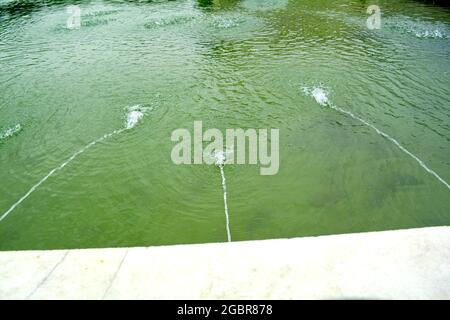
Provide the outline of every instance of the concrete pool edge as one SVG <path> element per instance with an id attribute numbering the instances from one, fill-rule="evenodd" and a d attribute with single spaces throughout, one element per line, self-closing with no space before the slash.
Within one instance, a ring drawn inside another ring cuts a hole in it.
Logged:
<path id="1" fill-rule="evenodd" d="M 12 251 L 0 252 L 0 299 L 354 299 L 450 299 L 450 226 L 413 229 L 286 239 L 153 247 L 29 251 Z"/>

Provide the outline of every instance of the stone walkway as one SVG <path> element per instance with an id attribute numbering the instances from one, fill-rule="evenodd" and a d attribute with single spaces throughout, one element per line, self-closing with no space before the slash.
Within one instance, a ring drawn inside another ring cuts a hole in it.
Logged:
<path id="1" fill-rule="evenodd" d="M 450 226 L 416 229 L 289 239 L 175 246 L 66 250 L 0 252 L 0 299 L 354 299 L 450 299 Z"/>

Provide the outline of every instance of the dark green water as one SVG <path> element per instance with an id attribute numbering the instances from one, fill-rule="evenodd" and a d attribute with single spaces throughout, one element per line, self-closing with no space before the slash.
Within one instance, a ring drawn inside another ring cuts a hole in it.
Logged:
<path id="1" fill-rule="evenodd" d="M 385 230 L 450 224 L 450 190 L 394 144 L 360 122 L 317 102 L 302 91 L 304 87 L 325 89 L 332 104 L 352 112 L 394 138 L 446 181 L 450 181 L 450 10 L 414 1 L 256 1 L 0 1 L 0 215 L 5 212 L 53 169 L 89 143 L 124 126 L 126 107 L 140 104 L 150 109 L 133 129 L 112 136 L 91 147 L 45 181 L 0 222 L 0 250 L 136 246 L 227 241 L 220 171 L 215 165 L 175 166 L 171 160 L 171 132 L 178 128 L 192 129 L 194 120 L 202 120 L 205 128 L 278 128 L 280 132 L 280 170 L 276 176 L 261 176 L 257 165 L 225 165 L 231 233 L 234 241 Z M 369 30 L 366 26 L 367 6 L 378 3 L 382 11 L 381 30 Z M 81 10 L 81 28 L 72 30 L 66 28 L 67 5 L 78 4 Z"/>

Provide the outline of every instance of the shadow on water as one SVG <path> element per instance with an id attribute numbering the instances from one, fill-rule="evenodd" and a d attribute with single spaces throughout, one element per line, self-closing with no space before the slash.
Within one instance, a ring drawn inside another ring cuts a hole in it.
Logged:
<path id="1" fill-rule="evenodd" d="M 449 4 L 448 0 L 417 0 L 420 2 L 429 3 L 429 4 L 445 6 L 445 7 L 449 7 L 450 6 L 450 2 Z"/>
<path id="2" fill-rule="evenodd" d="M 229 10 L 233 9 L 243 1 L 241 0 L 197 0 L 196 5 L 200 10 L 205 11 L 214 11 L 225 10 Z"/>

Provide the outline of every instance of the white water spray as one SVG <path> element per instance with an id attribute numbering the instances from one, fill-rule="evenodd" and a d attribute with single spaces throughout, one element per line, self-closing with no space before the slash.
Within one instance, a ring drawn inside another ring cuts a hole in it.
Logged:
<path id="1" fill-rule="evenodd" d="M 228 242 L 231 242 L 231 235 L 229 223 L 229 217 L 227 201 L 227 195 L 226 180 L 224 171 L 224 167 L 226 162 L 227 152 L 221 151 L 215 151 L 213 155 L 215 159 L 215 164 L 219 167 L 221 175 L 222 181 L 223 195 L 225 212 L 226 220 L 226 226 L 227 236 Z"/>
<path id="2" fill-rule="evenodd" d="M 116 130 L 97 139 L 91 142 L 76 152 L 69 158 L 59 166 L 53 169 L 44 177 L 40 181 L 30 188 L 28 192 L 24 195 L 16 202 L 4 213 L 0 217 L 0 222 L 4 219 L 21 203 L 42 184 L 50 177 L 56 172 L 61 170 L 79 155 L 83 153 L 90 148 L 96 144 L 104 140 L 109 138 L 114 135 L 119 134 L 126 130 L 132 129 L 144 115 L 147 110 L 151 109 L 139 106 L 134 106 L 126 109 L 128 110 L 127 117 L 125 125 L 125 128 L 120 129 Z"/>
<path id="3" fill-rule="evenodd" d="M 8 128 L 2 132 L 0 134 L 0 140 L 2 140 L 10 137 L 22 130 L 22 128 L 20 124 L 16 124 L 15 126 Z"/>
<path id="4" fill-rule="evenodd" d="M 432 175 L 449 189 L 450 189 L 450 185 L 434 171 L 427 166 L 422 160 L 413 154 L 400 144 L 397 140 L 392 137 L 366 121 L 358 116 L 349 111 L 336 106 L 329 101 L 328 96 L 328 91 L 321 87 L 307 88 L 309 87 L 303 87 L 303 92 L 308 95 L 314 98 L 316 102 L 323 106 L 327 106 L 339 112 L 349 116 L 356 120 L 360 121 L 360 122 L 376 131 L 376 133 L 382 136 L 387 139 L 393 143 L 402 151 L 411 157 L 418 162 L 420 166 Z"/>
<path id="5" fill-rule="evenodd" d="M 127 116 L 125 127 L 125 129 L 132 129 L 142 118 L 145 114 L 147 112 L 152 110 L 153 108 L 149 107 L 145 107 L 138 105 L 130 107 L 129 106 L 126 110 L 128 111 Z"/>

